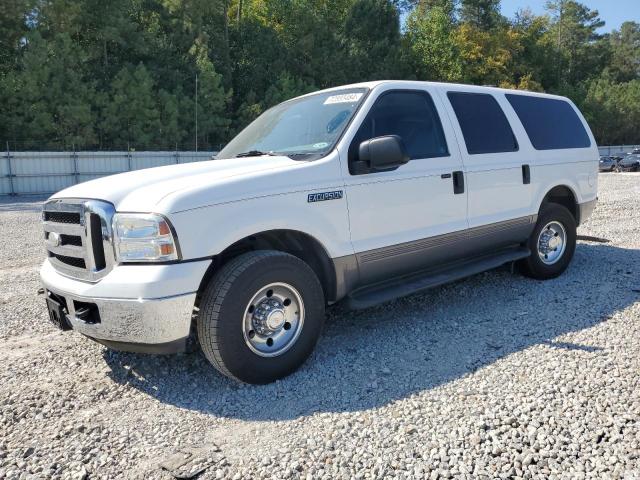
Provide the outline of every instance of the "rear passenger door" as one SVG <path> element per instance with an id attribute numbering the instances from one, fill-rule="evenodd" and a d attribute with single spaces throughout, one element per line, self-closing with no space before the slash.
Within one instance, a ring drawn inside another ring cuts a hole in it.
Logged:
<path id="1" fill-rule="evenodd" d="M 513 129 L 521 129 L 519 122 L 509 121 L 505 111 L 512 112 L 505 108 L 506 99 L 500 94 L 466 90 L 462 87 L 450 86 L 443 91 L 443 99 L 447 105 L 459 143 L 468 179 L 468 220 L 472 235 L 475 228 L 494 224 L 497 233 L 515 224 L 530 222 L 532 198 L 531 193 L 529 160 L 531 157 L 530 146 L 519 144 Z"/>
<path id="2" fill-rule="evenodd" d="M 467 227 L 467 207 L 466 192 L 462 183 L 458 189 L 454 188 L 454 176 L 462 177 L 463 166 L 451 129 L 446 120 L 441 100 L 427 88 L 385 90 L 381 87 L 368 101 L 369 110 L 365 118 L 346 135 L 351 136 L 340 153 L 343 165 L 350 221 L 351 237 L 358 261 L 362 282 L 367 283 L 445 261 L 455 253 L 452 244 L 461 239 Z M 411 160 L 392 171 L 360 173 L 352 168 L 358 157 L 358 148 L 362 141 L 386 135 L 400 135 Z M 426 240 L 452 232 L 460 233 L 433 240 Z M 446 122 L 440 121 L 444 114 Z"/>

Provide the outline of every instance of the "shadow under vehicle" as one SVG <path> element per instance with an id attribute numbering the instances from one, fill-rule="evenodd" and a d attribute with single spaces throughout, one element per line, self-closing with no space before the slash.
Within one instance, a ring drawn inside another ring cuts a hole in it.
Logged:
<path id="1" fill-rule="evenodd" d="M 339 304 L 328 310 L 324 332 L 310 362 L 306 362 L 296 373 L 275 383 L 258 387 L 239 384 L 215 372 L 201 353 L 182 356 L 152 356 L 104 350 L 103 355 L 114 381 L 132 386 L 164 403 L 190 410 L 220 417 L 265 421 L 299 418 L 318 412 L 351 412 L 380 407 L 467 376 L 508 356 L 537 345 L 544 345 L 557 351 L 560 358 L 567 350 L 583 352 L 587 355 L 601 355 L 602 346 L 579 344 L 557 337 L 593 327 L 609 319 L 640 299 L 629 279 L 636 278 L 640 265 L 640 251 L 598 243 L 579 242 L 573 263 L 562 277 L 544 282 L 512 276 L 505 267 L 376 307 L 347 313 Z"/>

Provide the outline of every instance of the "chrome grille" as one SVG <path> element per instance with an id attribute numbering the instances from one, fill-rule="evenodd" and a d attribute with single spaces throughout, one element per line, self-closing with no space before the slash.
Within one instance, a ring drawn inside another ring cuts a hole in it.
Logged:
<path id="1" fill-rule="evenodd" d="M 80 224 L 80 213 L 72 212 L 50 212 L 44 211 L 44 220 L 57 223 L 74 224 Z"/>
<path id="2" fill-rule="evenodd" d="M 83 246 L 82 242 L 82 238 L 78 236 L 60 234 L 61 241 L 61 245 L 66 245 Z"/>
<path id="3" fill-rule="evenodd" d="M 60 262 L 75 268 L 86 269 L 86 264 L 83 258 L 72 257 L 56 254 L 51 254 L 52 257 L 56 259 Z"/>
<path id="4" fill-rule="evenodd" d="M 43 222 L 45 234 L 45 243 L 50 262 L 60 273 L 73 278 L 90 281 L 97 281 L 108 273 L 115 263 L 112 244 L 112 228 L 111 224 L 115 209 L 113 205 L 107 202 L 94 200 L 62 199 L 57 199 L 45 203 L 43 207 Z"/>

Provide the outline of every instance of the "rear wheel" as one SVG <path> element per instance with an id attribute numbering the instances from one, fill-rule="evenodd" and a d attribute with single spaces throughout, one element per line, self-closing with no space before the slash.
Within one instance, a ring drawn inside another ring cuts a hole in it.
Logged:
<path id="1" fill-rule="evenodd" d="M 221 373 L 240 381 L 257 384 L 268 383 L 292 373 L 305 361 L 312 351 L 320 334 L 324 320 L 324 295 L 319 281 L 312 269 L 303 261 L 294 256 L 279 251 L 257 251 L 241 255 L 223 266 L 206 287 L 201 301 L 198 322 L 198 338 L 205 356 Z"/>
<path id="2" fill-rule="evenodd" d="M 541 208 L 536 225 L 527 244 L 532 253 L 529 257 L 520 261 L 519 265 L 522 272 L 525 276 L 538 279 L 550 279 L 561 275 L 567 268 L 574 254 L 576 243 L 576 223 L 574 218 L 567 208 L 561 205 L 553 203 L 548 203 Z"/>

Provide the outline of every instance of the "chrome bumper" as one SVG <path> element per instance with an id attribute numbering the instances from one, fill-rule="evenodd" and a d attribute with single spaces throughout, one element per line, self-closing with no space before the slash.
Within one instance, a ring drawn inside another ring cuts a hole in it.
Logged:
<path id="1" fill-rule="evenodd" d="M 72 329 L 116 349 L 142 351 L 147 347 L 173 344 L 172 350 L 177 351 L 174 347 L 189 336 L 197 290 L 210 261 L 192 262 L 164 265 L 118 266 L 97 283 L 91 283 L 68 278 L 60 274 L 47 259 L 40 270 L 41 282 L 46 289 L 62 299 L 61 303 L 65 308 L 65 317 Z M 97 316 L 75 311 L 83 308 L 86 312 L 87 304 L 98 312 Z M 145 350 L 158 352 L 158 347 Z"/>
<path id="2" fill-rule="evenodd" d="M 97 340 L 104 340 L 114 342 L 133 344 L 161 344 L 174 342 L 186 338 L 189 334 L 196 293 L 185 294 L 171 297 L 152 299 L 107 299 L 79 297 L 47 286 L 48 290 L 65 299 L 68 313 L 66 317 L 73 330 Z M 100 323 L 89 323 L 76 316 L 75 301 L 96 304 L 100 319 Z"/>

